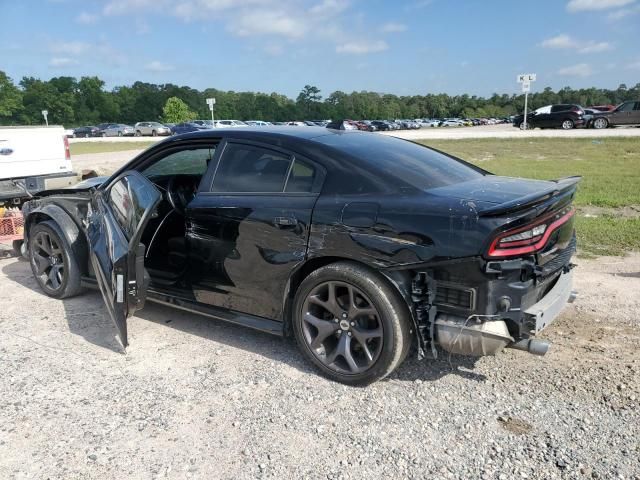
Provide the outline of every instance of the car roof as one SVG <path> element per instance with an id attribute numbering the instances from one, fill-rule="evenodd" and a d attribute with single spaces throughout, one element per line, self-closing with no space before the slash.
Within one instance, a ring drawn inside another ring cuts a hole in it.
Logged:
<path id="1" fill-rule="evenodd" d="M 342 134 L 346 131 L 328 129 L 324 127 L 304 127 L 282 126 L 268 126 L 259 128 L 251 127 L 219 128 L 183 134 L 175 137 L 177 139 L 193 139 L 216 138 L 222 137 L 231 138 L 238 138 L 250 140 L 256 140 L 281 137 L 295 138 L 309 140 L 319 136 L 335 134 Z"/>

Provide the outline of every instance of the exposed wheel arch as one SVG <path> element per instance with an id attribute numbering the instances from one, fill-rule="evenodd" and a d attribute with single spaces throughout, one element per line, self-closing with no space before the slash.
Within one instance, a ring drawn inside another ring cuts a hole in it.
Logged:
<path id="1" fill-rule="evenodd" d="M 82 274 L 86 274 L 88 270 L 88 245 L 85 236 L 69 214 L 60 207 L 55 205 L 45 205 L 42 208 L 30 213 L 26 219 L 25 226 L 26 237 L 28 241 L 31 228 L 40 222 L 51 221 L 56 224 L 70 246 L 78 262 Z"/>
<path id="2" fill-rule="evenodd" d="M 363 262 L 344 257 L 333 256 L 317 257 L 309 259 L 292 274 L 287 285 L 283 298 L 283 335 L 292 337 L 291 316 L 294 299 L 299 287 L 304 279 L 315 270 L 330 264 L 341 262 L 351 262 L 365 267 L 382 275 L 386 280 L 389 286 L 393 288 L 404 301 L 406 312 L 415 324 L 415 318 L 413 309 L 411 307 L 411 274 L 407 271 L 391 271 L 387 272 L 378 270 Z"/>

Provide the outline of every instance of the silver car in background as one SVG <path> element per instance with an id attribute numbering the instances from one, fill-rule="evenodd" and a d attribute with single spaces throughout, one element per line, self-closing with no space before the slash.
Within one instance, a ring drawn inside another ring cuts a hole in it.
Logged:
<path id="1" fill-rule="evenodd" d="M 134 125 L 135 131 L 135 136 L 167 136 L 171 134 L 170 128 L 158 122 L 139 122 Z"/>
<path id="2" fill-rule="evenodd" d="M 127 136 L 134 136 L 135 132 L 134 128 L 128 125 L 123 124 L 112 123 L 101 127 L 98 135 L 102 137 L 115 136 L 120 136 L 118 137 Z"/>

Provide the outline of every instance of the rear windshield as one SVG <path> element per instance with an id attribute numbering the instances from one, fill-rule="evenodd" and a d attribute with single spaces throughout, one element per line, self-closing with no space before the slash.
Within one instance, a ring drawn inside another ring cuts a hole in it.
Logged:
<path id="1" fill-rule="evenodd" d="M 318 142 L 325 144 L 354 157 L 358 158 L 389 175 L 394 177 L 418 189 L 425 190 L 468 181 L 483 176 L 481 171 L 422 145 L 384 135 L 367 133 L 328 134 L 313 139 Z"/>

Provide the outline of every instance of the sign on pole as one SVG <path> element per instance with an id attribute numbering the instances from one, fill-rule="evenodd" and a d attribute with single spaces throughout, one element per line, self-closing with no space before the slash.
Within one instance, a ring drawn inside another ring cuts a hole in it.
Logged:
<path id="1" fill-rule="evenodd" d="M 206 102 L 208 105 L 211 112 L 212 117 L 212 121 L 213 127 L 215 127 L 214 112 L 214 106 L 216 102 L 215 98 L 208 98 L 207 97 Z"/>
<path id="2" fill-rule="evenodd" d="M 45 120 L 46 126 L 48 126 L 48 110 L 42 110 L 41 112 Z"/>
<path id="3" fill-rule="evenodd" d="M 521 74 L 517 76 L 517 82 L 522 84 L 522 91 L 525 95 L 524 117 L 521 125 L 521 129 L 526 130 L 527 128 L 527 116 L 528 98 L 528 94 L 531 88 L 531 82 L 536 81 L 536 74 Z"/>

